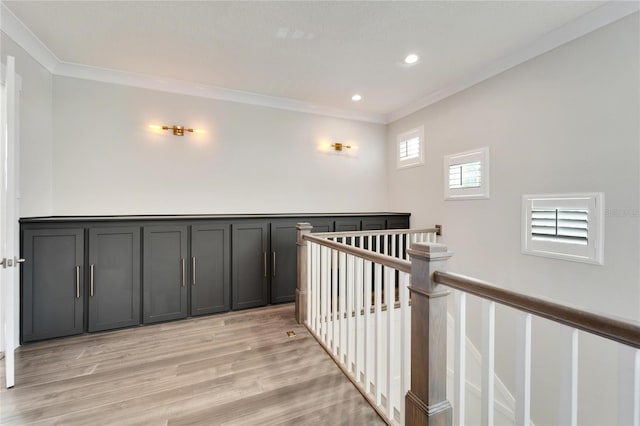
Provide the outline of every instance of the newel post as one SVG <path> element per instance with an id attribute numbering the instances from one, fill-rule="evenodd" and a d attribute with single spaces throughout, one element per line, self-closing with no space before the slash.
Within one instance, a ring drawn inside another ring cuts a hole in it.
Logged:
<path id="1" fill-rule="evenodd" d="M 446 398 L 446 381 L 447 369 L 446 365 L 447 301 L 446 297 L 450 292 L 432 280 L 433 273 L 437 270 L 446 270 L 447 261 L 454 254 L 447 251 L 447 245 L 433 243 L 414 243 L 408 252 L 411 257 L 411 284 L 409 288 L 411 295 L 411 385 L 406 397 L 406 425 L 452 426 L 452 406 Z"/>
<path id="2" fill-rule="evenodd" d="M 299 324 L 304 323 L 306 315 L 308 291 L 307 270 L 308 267 L 307 262 L 307 254 L 308 246 L 307 241 L 303 239 L 303 235 L 310 233 L 313 228 L 310 223 L 299 223 L 296 225 L 297 233 L 297 283 L 295 303 L 295 316 L 296 320 Z"/>

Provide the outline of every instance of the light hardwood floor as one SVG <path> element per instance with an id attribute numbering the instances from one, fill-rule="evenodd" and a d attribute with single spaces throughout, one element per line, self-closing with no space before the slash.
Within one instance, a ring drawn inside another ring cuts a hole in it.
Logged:
<path id="1" fill-rule="evenodd" d="M 0 425 L 40 424 L 109 425 L 139 424 L 144 425 L 219 425 L 271 425 L 280 424 L 303 425 L 376 425 L 384 423 L 303 326 L 295 324 L 292 304 L 248 311 L 229 313 L 112 332 L 73 337 L 21 346 L 16 353 L 16 387 L 0 391 Z M 287 337 L 288 330 L 295 330 L 296 336 Z"/>

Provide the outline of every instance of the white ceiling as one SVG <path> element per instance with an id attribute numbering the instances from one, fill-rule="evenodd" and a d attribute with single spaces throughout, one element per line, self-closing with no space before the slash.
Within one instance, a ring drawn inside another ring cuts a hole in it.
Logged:
<path id="1" fill-rule="evenodd" d="M 431 94 L 530 45 L 549 33 L 601 6 L 604 2 L 569 1 L 465 2 L 440 1 L 418 2 L 383 1 L 379 2 L 329 2 L 97 1 L 3 1 L 6 5 L 61 62 L 111 69 L 301 101 L 330 108 L 376 114 L 390 114 Z M 411 67 L 401 62 L 408 53 L 417 53 L 421 60 Z M 355 103 L 350 98 L 356 92 L 362 95 L 362 101 Z"/>

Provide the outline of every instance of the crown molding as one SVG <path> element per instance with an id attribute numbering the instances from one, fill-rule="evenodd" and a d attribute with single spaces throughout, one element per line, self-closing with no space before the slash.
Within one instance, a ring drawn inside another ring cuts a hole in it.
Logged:
<path id="1" fill-rule="evenodd" d="M 13 40 L 46 69 L 53 74 L 55 68 L 60 61 L 38 37 L 3 4 L 5 3 L 0 3 L 0 30 Z"/>
<path id="2" fill-rule="evenodd" d="M 333 117 L 381 124 L 385 124 L 385 115 L 332 108 L 311 103 L 287 98 L 277 97 L 214 86 L 173 79 L 121 71 L 65 62 L 59 62 L 55 69 L 54 75 L 129 86 L 172 93 L 247 104 Z"/>
<path id="3" fill-rule="evenodd" d="M 640 10 L 640 1 L 612 1 L 548 33 L 527 46 L 501 58 L 485 67 L 468 74 L 416 101 L 388 114 L 385 121 L 390 123 L 402 118 L 464 90 L 505 71 L 552 50 L 560 46 L 623 18 Z"/>

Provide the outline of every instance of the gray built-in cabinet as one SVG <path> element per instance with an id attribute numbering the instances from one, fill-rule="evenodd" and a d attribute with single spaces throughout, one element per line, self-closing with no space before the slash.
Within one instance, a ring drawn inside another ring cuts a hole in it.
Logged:
<path id="1" fill-rule="evenodd" d="M 230 225 L 225 223 L 211 223 L 191 226 L 191 247 L 190 267 L 191 309 L 190 314 L 194 316 L 228 311 L 230 307 L 231 281 L 230 273 L 231 261 Z"/>
<path id="2" fill-rule="evenodd" d="M 271 298 L 270 296 L 271 303 L 277 303 L 290 302 L 295 300 L 295 293 L 297 276 L 295 267 L 297 260 L 297 249 L 296 242 L 297 236 L 296 223 L 292 222 L 277 222 L 271 224 Z"/>
<path id="3" fill-rule="evenodd" d="M 25 218 L 21 220 L 21 252 L 26 261 L 21 268 L 21 341 L 25 342 L 155 323 L 203 315 L 294 301 L 296 285 L 296 223 L 311 222 L 314 232 L 350 231 L 409 227 L 409 213 L 368 213 L 364 214 L 307 215 L 230 215 Z"/>
<path id="4" fill-rule="evenodd" d="M 233 309 L 242 309 L 267 305 L 268 301 L 269 263 L 269 255 L 268 222 L 252 222 L 250 223 L 236 224 L 232 225 L 232 255 Z"/>
<path id="5" fill-rule="evenodd" d="M 110 227 L 106 228 L 89 228 L 89 258 L 88 331 L 93 332 L 137 325 L 140 323 L 140 299 L 141 295 L 140 268 L 140 255 L 141 251 L 139 227 Z"/>
<path id="6" fill-rule="evenodd" d="M 143 278 L 143 322 L 147 324 L 185 318 L 189 315 L 187 311 L 188 304 L 187 295 L 188 291 L 187 282 L 188 241 L 187 237 L 188 229 L 186 225 L 172 226 L 171 225 L 144 227 Z"/>
<path id="7" fill-rule="evenodd" d="M 30 265 L 24 265 L 22 271 L 21 313 L 22 317 L 22 340 L 27 341 L 39 340 L 82 333 L 83 327 L 85 291 L 84 286 L 84 233 L 82 228 L 71 228 L 67 229 L 41 229 L 24 231 L 22 242 L 23 256 L 29 260 Z"/>

